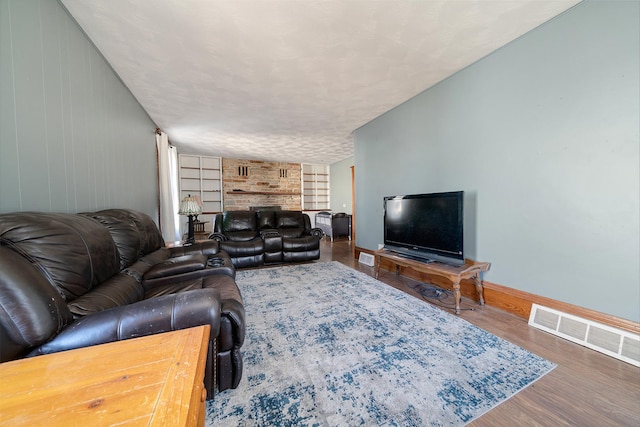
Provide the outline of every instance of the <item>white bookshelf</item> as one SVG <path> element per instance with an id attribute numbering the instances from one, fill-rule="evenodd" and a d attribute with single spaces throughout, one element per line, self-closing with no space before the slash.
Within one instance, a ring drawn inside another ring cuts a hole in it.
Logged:
<path id="1" fill-rule="evenodd" d="M 222 175 L 222 159 L 218 157 L 201 156 L 195 155 L 179 154 L 179 184 L 180 200 L 189 195 L 199 197 L 203 205 L 203 213 L 197 218 L 201 221 L 209 221 L 205 226 L 205 230 L 210 231 L 212 226 L 212 222 L 215 214 L 221 212 L 223 208 Z"/>
<path id="2" fill-rule="evenodd" d="M 330 209 L 330 169 L 328 165 L 312 164 L 302 164 L 302 187 L 303 191 L 302 198 L 303 211 L 322 211 Z"/>

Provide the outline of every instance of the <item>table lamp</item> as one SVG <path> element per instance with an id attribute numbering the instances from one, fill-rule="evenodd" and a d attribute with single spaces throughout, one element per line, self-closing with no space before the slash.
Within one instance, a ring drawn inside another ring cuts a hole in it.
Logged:
<path id="1" fill-rule="evenodd" d="M 194 234 L 194 225 L 193 221 L 195 216 L 199 215 L 202 211 L 201 207 L 196 198 L 189 195 L 181 201 L 180 208 L 178 214 L 188 216 L 188 232 L 187 239 L 184 243 L 190 244 L 195 241 Z"/>

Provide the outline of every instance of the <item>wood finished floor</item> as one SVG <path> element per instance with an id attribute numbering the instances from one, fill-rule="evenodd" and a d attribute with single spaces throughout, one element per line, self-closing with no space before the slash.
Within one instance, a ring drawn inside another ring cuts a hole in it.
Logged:
<path id="1" fill-rule="evenodd" d="M 530 327 L 525 320 L 492 307 L 480 307 L 474 301 L 463 299 L 461 308 L 474 308 L 463 312 L 459 315 L 469 322 L 557 364 L 557 368 L 536 382 L 470 424 L 474 427 L 501 426 L 640 426 L 640 369 L 634 366 Z M 353 243 L 347 240 L 337 240 L 332 243 L 323 238 L 320 261 L 337 261 L 374 277 L 373 268 L 359 263 L 352 255 Z M 410 288 L 418 283 L 391 272 L 381 270 L 379 280 L 420 298 L 419 294 Z"/>

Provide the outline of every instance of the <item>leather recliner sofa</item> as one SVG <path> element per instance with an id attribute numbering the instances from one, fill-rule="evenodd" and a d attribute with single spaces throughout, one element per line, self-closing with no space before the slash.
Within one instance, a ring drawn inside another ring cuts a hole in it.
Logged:
<path id="1" fill-rule="evenodd" d="M 237 268 L 250 267 L 287 262 L 300 262 L 320 259 L 320 241 L 324 233 L 318 228 L 312 228 L 309 216 L 301 211 L 281 210 L 260 210 L 252 211 L 240 210 L 238 211 L 226 211 L 221 214 L 216 215 L 212 232 L 208 238 L 218 241 L 221 249 L 230 255 L 233 265 Z"/>
<path id="2" fill-rule="evenodd" d="M 242 373 L 242 361 L 240 350 L 244 340 L 244 309 L 241 294 L 234 281 L 235 270 L 228 255 L 219 249 L 217 242 L 207 241 L 184 247 L 167 248 L 153 220 L 146 215 L 130 210 L 117 209 L 82 214 L 20 212 L 0 215 L 0 361 L 33 356 L 207 324 L 211 327 L 204 384 L 210 400 L 215 392 L 237 387 Z"/>

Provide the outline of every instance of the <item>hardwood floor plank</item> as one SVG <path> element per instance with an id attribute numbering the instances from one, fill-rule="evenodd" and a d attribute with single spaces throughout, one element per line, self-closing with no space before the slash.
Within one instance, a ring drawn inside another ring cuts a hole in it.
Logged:
<path id="1" fill-rule="evenodd" d="M 529 326 L 526 320 L 493 307 L 479 305 L 474 301 L 463 297 L 462 304 L 463 311 L 460 316 L 471 323 L 555 363 L 559 366 L 545 376 L 470 424 L 475 427 L 520 426 L 640 426 L 640 368 L 573 343 Z M 353 257 L 353 241 L 336 240 L 332 243 L 324 238 L 321 245 L 321 261 L 338 261 L 348 266 L 374 277 L 374 268 L 361 264 Z M 422 298 L 414 288 L 419 282 L 381 270 L 379 280 L 418 298 Z"/>

